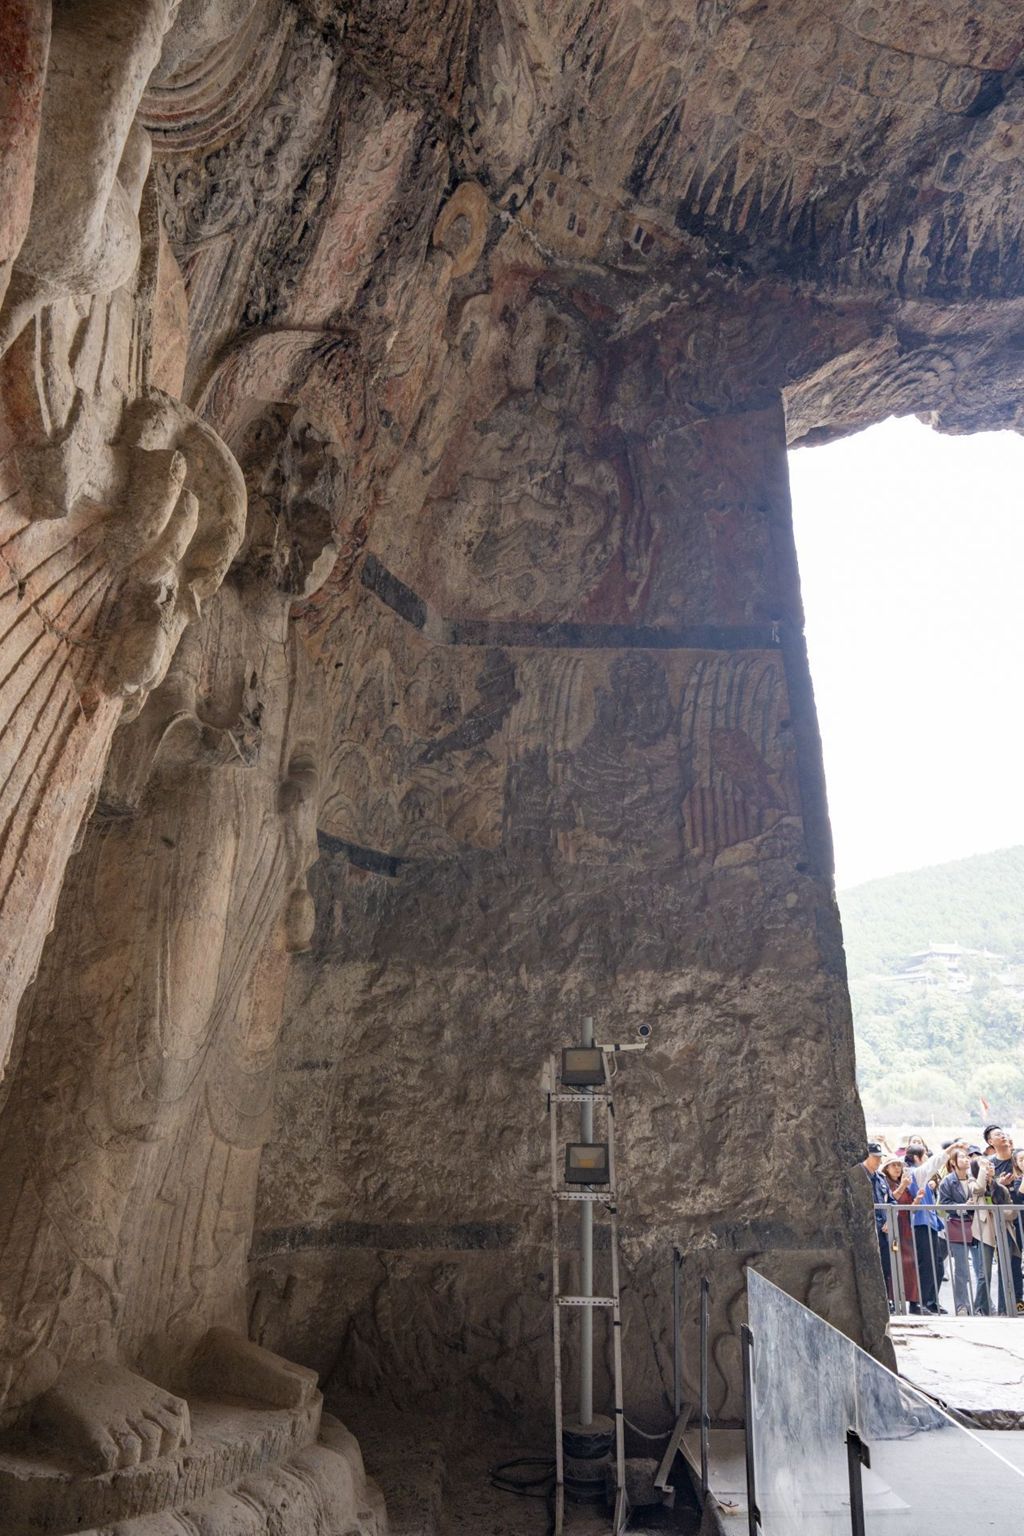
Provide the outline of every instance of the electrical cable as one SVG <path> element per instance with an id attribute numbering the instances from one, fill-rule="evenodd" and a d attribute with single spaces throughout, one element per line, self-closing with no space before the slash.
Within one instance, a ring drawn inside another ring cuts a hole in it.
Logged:
<path id="1" fill-rule="evenodd" d="M 660 1441 L 669 1439 L 674 1431 L 670 1429 L 663 1432 L 651 1433 L 642 1429 L 627 1417 L 624 1416 L 624 1422 L 637 1434 L 644 1439 L 652 1441 Z"/>
<path id="2" fill-rule="evenodd" d="M 542 1498 L 546 1501 L 548 1520 L 546 1536 L 553 1536 L 555 1521 L 555 1492 L 556 1464 L 554 1458 L 549 1456 L 517 1458 L 497 1464 L 489 1469 L 489 1478 L 491 1486 L 500 1491 L 509 1492 L 521 1497 Z M 527 1466 L 545 1468 L 540 1476 L 525 1477 L 509 1475 L 510 1469 Z"/>

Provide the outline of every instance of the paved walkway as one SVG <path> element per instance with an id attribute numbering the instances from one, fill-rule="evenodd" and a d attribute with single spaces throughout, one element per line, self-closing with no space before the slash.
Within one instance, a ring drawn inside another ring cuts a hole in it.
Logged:
<path id="1" fill-rule="evenodd" d="M 901 1375 L 929 1396 L 982 1428 L 998 1430 L 1024 1429 L 1024 1318 L 975 1317 L 896 1317 L 889 1326 Z"/>

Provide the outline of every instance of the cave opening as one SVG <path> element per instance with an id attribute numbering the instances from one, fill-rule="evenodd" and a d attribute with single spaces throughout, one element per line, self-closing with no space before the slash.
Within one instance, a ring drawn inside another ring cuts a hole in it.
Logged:
<path id="1" fill-rule="evenodd" d="M 791 487 L 810 663 L 821 733 L 836 861 L 836 884 L 849 966 L 860 1088 L 870 1129 L 900 1141 L 914 1129 L 951 1137 L 965 1125 L 979 1135 L 987 1112 L 1019 1123 L 1024 1111 L 1024 1067 L 1015 892 L 1024 872 L 1024 807 L 1018 785 L 1024 728 L 1005 691 L 1024 665 L 1024 638 L 1018 620 L 1024 541 L 1019 489 L 1024 468 L 1024 439 L 1010 431 L 947 437 L 914 417 L 892 418 L 856 435 L 790 455 Z"/>

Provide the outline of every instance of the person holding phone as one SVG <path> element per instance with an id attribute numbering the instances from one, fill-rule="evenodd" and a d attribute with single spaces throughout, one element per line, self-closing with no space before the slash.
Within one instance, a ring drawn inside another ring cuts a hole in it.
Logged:
<path id="1" fill-rule="evenodd" d="M 916 1253 L 910 1211 L 889 1213 L 891 1246 L 899 1253 L 904 1294 L 910 1313 L 921 1313 L 921 1294 L 917 1276 Z M 922 1195 L 912 1174 L 900 1156 L 891 1154 L 883 1158 L 881 1171 L 887 1182 L 892 1201 L 898 1206 L 911 1207 L 920 1203 Z"/>
<path id="2" fill-rule="evenodd" d="M 912 1177 L 920 1187 L 911 1217 L 922 1310 L 937 1316 L 946 1310 L 939 1305 L 938 1295 L 942 1277 L 942 1266 L 940 1240 L 942 1225 L 935 1203 L 935 1194 L 939 1180 L 937 1175 L 927 1180 L 921 1179 L 922 1165 L 928 1153 L 926 1147 L 908 1144 L 904 1162 Z"/>
<path id="3" fill-rule="evenodd" d="M 950 1149 L 947 1172 L 939 1186 L 937 1200 L 938 1206 L 945 1219 L 946 1236 L 953 1269 L 952 1281 L 956 1316 L 964 1316 L 977 1309 L 977 1298 L 982 1284 L 980 1246 L 974 1232 L 971 1206 L 978 1191 L 978 1180 L 972 1169 L 972 1161 L 965 1147 L 957 1146 Z M 973 1268 L 975 1279 L 975 1305 L 971 1300 L 971 1274 Z"/>
<path id="4" fill-rule="evenodd" d="M 998 1249 L 997 1222 L 1003 1225 L 1009 1247 L 1009 1226 L 1013 1219 L 1012 1203 L 1008 1185 L 1013 1183 L 1012 1145 L 998 1126 L 988 1126 L 984 1133 L 986 1145 L 992 1148 L 993 1156 L 982 1155 L 977 1158 L 977 1196 L 975 1232 L 980 1241 L 980 1256 L 983 1276 L 976 1299 L 976 1309 L 984 1316 L 996 1311 L 1005 1316 L 1010 1312 L 1011 1274 L 1003 1272 L 1003 1266 L 997 1264 L 998 1296 L 993 1298 L 992 1277 L 993 1265 Z M 998 1155 L 1003 1149 L 1009 1154 L 1005 1157 Z"/>

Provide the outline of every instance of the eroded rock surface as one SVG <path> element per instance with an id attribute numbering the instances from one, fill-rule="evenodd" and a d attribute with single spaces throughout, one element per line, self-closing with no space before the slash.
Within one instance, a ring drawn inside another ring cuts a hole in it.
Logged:
<path id="1" fill-rule="evenodd" d="M 790 526 L 785 452 L 908 411 L 952 432 L 1021 424 L 1023 25 L 1009 0 L 919 8 L 705 0 L 607 0 L 591 8 L 420 0 L 389 7 L 324 0 L 21 0 L 7 7 L 0 105 L 0 1025 L 0 1416 L 7 1428 L 0 1470 L 23 1532 L 96 1528 L 269 1532 L 297 1480 L 296 1534 L 373 1530 L 381 1514 L 345 1432 L 322 1424 L 313 1368 L 341 1392 L 504 1415 L 540 1435 L 550 1387 L 542 1060 L 592 1012 L 604 1038 L 654 1024 L 653 1047 L 622 1079 L 628 1385 L 638 1412 L 665 1411 L 670 1244 L 714 1276 L 714 1408 L 737 1416 L 743 1264 L 751 1261 L 877 1351 L 887 1318 L 863 1189 L 845 1177 L 863 1139 L 817 734 Z"/>

